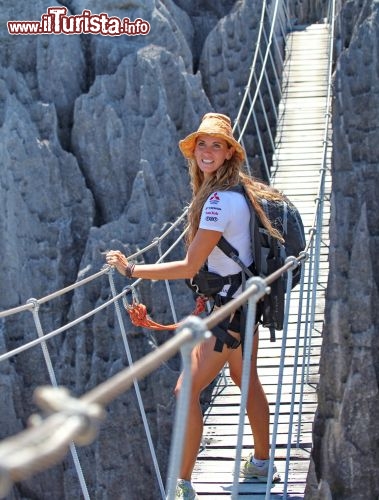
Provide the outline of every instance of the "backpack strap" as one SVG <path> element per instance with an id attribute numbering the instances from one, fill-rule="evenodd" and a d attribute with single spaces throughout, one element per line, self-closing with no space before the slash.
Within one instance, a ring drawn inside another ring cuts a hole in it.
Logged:
<path id="1" fill-rule="evenodd" d="M 221 251 L 235 262 L 241 267 L 242 271 L 240 274 L 241 276 L 241 280 L 237 287 L 230 287 L 226 296 L 230 297 L 234 294 L 241 284 L 244 291 L 246 283 L 246 277 L 252 277 L 256 275 L 255 264 L 249 267 L 245 265 L 239 257 L 239 253 L 222 235 L 217 245 Z"/>
<path id="2" fill-rule="evenodd" d="M 235 262 L 241 267 L 248 277 L 252 277 L 254 275 L 252 271 L 243 263 L 239 257 L 239 253 L 238 252 L 224 237 L 222 235 L 217 245 L 223 252 L 225 254 Z"/>
<path id="3" fill-rule="evenodd" d="M 288 226 L 288 205 L 283 199 L 283 228 L 284 234 L 287 234 Z"/>
<path id="4" fill-rule="evenodd" d="M 251 248 L 254 262 L 257 273 L 257 275 L 261 275 L 262 264 L 261 253 L 262 237 L 257 216 L 251 202 L 246 193 L 245 194 L 245 198 L 249 208 L 250 212 L 250 226 L 251 244 Z"/>
<path id="5" fill-rule="evenodd" d="M 245 266 L 238 256 L 238 253 L 226 239 L 222 236 L 217 246 L 229 257 L 237 263 L 244 271 L 248 277 L 255 275 L 260 275 L 261 265 L 261 232 L 257 216 L 250 200 L 242 183 L 229 188 L 228 191 L 236 192 L 243 195 L 249 208 L 250 216 L 249 227 L 250 225 L 250 234 L 251 248 L 255 269 L 254 273 L 249 272 L 249 268 Z"/>
<path id="6" fill-rule="evenodd" d="M 229 191 L 237 192 L 243 195 L 249 208 L 250 216 L 249 227 L 250 225 L 250 233 L 251 249 L 255 268 L 256 272 L 255 275 L 261 275 L 262 269 L 261 246 L 267 246 L 267 239 L 266 230 L 262 228 L 259 220 L 248 195 L 246 192 L 245 187 L 241 184 L 237 185 L 229 188 Z"/>

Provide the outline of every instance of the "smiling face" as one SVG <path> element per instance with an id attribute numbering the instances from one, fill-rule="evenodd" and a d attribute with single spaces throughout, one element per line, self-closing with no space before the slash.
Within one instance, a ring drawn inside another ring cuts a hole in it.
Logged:
<path id="1" fill-rule="evenodd" d="M 194 154 L 198 167 L 203 173 L 205 177 L 213 174 L 225 161 L 230 159 L 234 152 L 234 148 L 230 146 L 226 140 L 208 135 L 204 134 L 197 138 Z"/>

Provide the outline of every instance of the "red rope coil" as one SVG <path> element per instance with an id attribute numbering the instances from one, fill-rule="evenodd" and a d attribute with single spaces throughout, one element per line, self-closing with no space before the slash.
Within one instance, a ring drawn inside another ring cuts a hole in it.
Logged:
<path id="1" fill-rule="evenodd" d="M 129 314 L 132 324 L 136 326 L 144 327 L 155 330 L 174 330 L 180 326 L 181 322 L 168 325 L 163 325 L 152 320 L 148 315 L 146 306 L 143 304 L 135 301 L 132 305 L 128 305 L 126 309 Z M 207 297 L 199 296 L 196 300 L 196 305 L 192 315 L 199 315 L 205 310 L 205 306 L 208 299 Z"/>

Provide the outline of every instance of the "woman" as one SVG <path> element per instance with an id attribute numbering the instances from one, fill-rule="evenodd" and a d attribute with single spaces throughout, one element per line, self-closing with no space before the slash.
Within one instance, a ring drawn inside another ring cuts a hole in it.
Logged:
<path id="1" fill-rule="evenodd" d="M 229 117 L 216 113 L 208 113 L 203 118 L 198 130 L 179 142 L 179 146 L 184 156 L 188 159 L 193 195 L 188 215 L 187 254 L 183 260 L 168 263 L 133 265 L 120 251 L 108 251 L 106 262 L 128 277 L 148 279 L 192 279 L 207 261 L 208 270 L 222 276 L 236 275 L 242 271 L 239 265 L 223 253 L 217 246 L 222 235 L 239 253 L 239 258 L 249 267 L 253 262 L 251 251 L 249 222 L 250 212 L 243 194 L 229 189 L 242 184 L 264 226 L 274 237 L 282 239 L 280 234 L 272 227 L 259 203 L 260 198 L 280 199 L 280 193 L 261 183 L 253 180 L 241 171 L 246 152 L 234 138 Z M 194 347 L 192 354 L 192 388 L 183 456 L 175 498 L 191 500 L 198 498 L 191 484 L 191 477 L 199 449 L 203 428 L 203 417 L 200 404 L 200 394 L 215 378 L 228 361 L 232 381 L 240 388 L 242 373 L 242 350 L 240 345 L 241 315 L 239 310 L 235 315 L 213 330 L 214 337 Z M 269 464 L 269 406 L 257 373 L 258 327 L 256 326 L 254 339 L 249 394 L 246 408 L 254 440 L 254 455 L 250 455 L 240 470 L 243 477 L 267 480 Z M 216 307 L 231 299 L 227 283 L 215 298 Z M 175 391 L 176 395 L 180 390 L 182 380 L 180 375 Z M 241 286 L 236 286 L 232 298 L 241 293 Z M 280 480 L 274 467 L 273 481 Z"/>

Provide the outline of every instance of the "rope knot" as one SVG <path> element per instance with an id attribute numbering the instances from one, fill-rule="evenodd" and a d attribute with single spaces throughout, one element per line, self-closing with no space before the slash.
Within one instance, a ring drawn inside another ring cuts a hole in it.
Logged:
<path id="1" fill-rule="evenodd" d="M 81 424 L 76 433 L 74 438 L 74 442 L 81 446 L 92 443 L 98 433 L 99 424 L 105 417 L 105 412 L 100 405 L 93 403 L 86 402 L 85 400 L 72 397 L 67 389 L 63 387 L 57 387 L 43 386 L 37 388 L 34 393 L 34 400 L 39 407 L 49 415 L 54 414 L 59 414 L 63 416 L 67 419 L 67 425 L 69 426 L 68 421 L 70 417 L 76 417 L 81 420 Z"/>
<path id="2" fill-rule="evenodd" d="M 127 310 L 128 312 L 133 325 L 138 326 L 144 326 L 148 323 L 147 310 L 146 306 L 144 304 L 136 302 L 132 304 L 134 305 L 128 306 Z"/>

